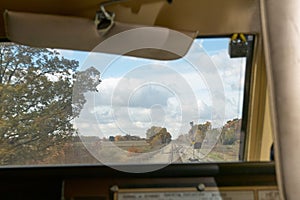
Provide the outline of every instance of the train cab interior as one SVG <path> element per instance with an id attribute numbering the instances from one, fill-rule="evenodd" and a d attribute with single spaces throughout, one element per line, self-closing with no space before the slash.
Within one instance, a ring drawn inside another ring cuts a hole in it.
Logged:
<path id="1" fill-rule="evenodd" d="M 234 200 L 241 199 L 258 200 L 297 199 L 300 195 L 299 149 L 300 133 L 299 56 L 300 24 L 299 3 L 295 0 L 284 1 L 250 0 L 94 0 L 85 1 L 72 0 L 2 0 L 0 6 L 0 199 L 22 199 L 99 200 L 129 200 L 226 199 Z"/>

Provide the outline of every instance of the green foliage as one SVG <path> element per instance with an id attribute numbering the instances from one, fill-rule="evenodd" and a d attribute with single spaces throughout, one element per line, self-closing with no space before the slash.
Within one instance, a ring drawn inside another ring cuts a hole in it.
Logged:
<path id="1" fill-rule="evenodd" d="M 57 51 L 46 49 L 41 49 L 7 43 L 0 44 L 0 165 L 13 164 L 30 164 L 39 162 L 48 156 L 55 145 L 55 151 L 59 151 L 64 142 L 70 138 L 75 132 L 71 122 L 80 112 L 85 102 L 83 93 L 89 91 L 96 91 L 96 87 L 99 83 L 99 79 L 96 80 L 100 73 L 94 68 L 90 68 L 83 72 L 74 73 L 79 65 L 78 61 L 65 59 Z M 71 95 L 76 88 L 76 99 Z M 72 105 L 72 97 L 77 100 Z M 79 84 L 73 84 L 75 79 Z"/>
<path id="2" fill-rule="evenodd" d="M 209 122 L 205 122 L 207 123 L 201 124 L 192 125 L 193 123 L 191 124 L 192 126 L 190 130 L 189 131 L 189 137 L 191 141 L 196 142 L 200 142 L 202 143 L 205 138 L 208 131 L 211 130 L 211 123 Z"/>
<path id="3" fill-rule="evenodd" d="M 149 128 L 147 132 L 146 134 L 147 136 L 148 137 L 147 133 L 148 133 L 148 131 L 151 133 L 151 137 L 149 139 L 150 144 L 153 146 L 164 145 L 170 143 L 171 141 L 172 136 L 171 135 L 167 130 L 168 129 L 164 128 L 152 126 L 150 129 Z M 152 130 L 155 134 L 152 134 L 149 130 Z M 158 131 L 158 132 L 155 133 L 156 132 L 154 131 Z"/>
<path id="4" fill-rule="evenodd" d="M 239 138 L 240 137 L 241 123 L 241 119 L 232 119 L 234 120 L 227 121 L 227 122 L 224 126 L 222 130 L 221 139 L 221 143 L 225 145 L 231 145 L 235 143 Z"/>
<path id="5" fill-rule="evenodd" d="M 160 127 L 153 126 L 147 130 L 146 134 L 146 138 L 149 139 L 161 131 L 162 128 Z"/>
<path id="6" fill-rule="evenodd" d="M 134 136 L 127 134 L 125 136 L 117 135 L 114 137 L 114 141 L 137 141 L 144 140 L 144 139 L 138 136 Z"/>
<path id="7" fill-rule="evenodd" d="M 222 136 L 223 136 L 222 139 L 222 143 L 225 145 L 231 145 L 235 143 L 236 139 L 235 131 L 233 130 L 228 130 L 224 132 Z"/>

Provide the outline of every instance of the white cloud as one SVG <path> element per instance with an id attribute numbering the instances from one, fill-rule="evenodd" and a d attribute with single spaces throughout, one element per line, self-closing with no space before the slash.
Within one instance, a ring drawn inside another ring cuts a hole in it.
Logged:
<path id="1" fill-rule="evenodd" d="M 110 73 L 116 72 L 115 76 L 105 75 L 106 71 L 100 71 L 104 67 L 98 69 L 102 74 L 102 82 L 98 87 L 99 92 L 92 95 L 87 95 L 87 102 L 85 108 L 80 117 L 79 124 L 82 123 L 82 134 L 91 134 L 93 131 L 106 136 L 126 133 L 145 137 L 146 130 L 154 125 L 166 127 L 170 131 L 174 137 L 187 132 L 190 127 L 189 122 L 202 123 L 206 121 L 220 121 L 219 116 L 223 117 L 225 121 L 232 118 L 241 117 L 242 99 L 244 79 L 244 67 L 245 63 L 244 59 L 230 59 L 226 51 L 223 50 L 210 57 L 202 50 L 197 52 L 196 50 L 183 60 L 160 63 L 156 62 L 137 61 L 138 66 L 132 66 L 127 62 L 136 61 L 136 59 L 131 59 L 124 61 L 124 68 L 111 65 Z M 91 55 L 95 60 L 99 60 L 95 55 Z M 215 113 L 215 111 L 224 111 L 224 113 Z M 89 130 L 87 124 L 91 125 Z M 118 70 L 123 72 L 118 74 Z M 122 60 L 117 61 L 120 64 Z M 200 68 L 199 72 L 196 68 Z"/>

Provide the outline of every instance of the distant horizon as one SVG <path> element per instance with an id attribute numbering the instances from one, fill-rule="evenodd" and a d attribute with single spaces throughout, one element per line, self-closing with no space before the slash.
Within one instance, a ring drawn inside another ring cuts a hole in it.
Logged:
<path id="1" fill-rule="evenodd" d="M 146 131 L 144 136 L 138 135 L 133 135 L 129 133 L 128 135 L 128 133 L 122 134 L 113 134 L 112 132 L 112 134 L 108 136 L 104 136 L 102 137 L 98 135 L 74 135 L 76 136 L 86 138 L 92 137 L 96 137 L 100 139 L 106 138 L 104 139 L 109 139 L 110 136 L 114 136 L 112 137 L 119 136 L 123 136 L 130 135 L 128 136 L 138 137 L 142 139 L 146 139 Z M 182 133 L 178 135 L 178 137 L 174 138 L 172 137 L 172 140 L 177 140 L 178 138 L 180 136 L 189 134 L 188 133 L 188 132 L 186 133 Z M 238 120 L 242 120 L 242 118 L 235 118 L 231 120 L 229 120 L 229 121 Z M 202 125 L 206 123 L 205 121 L 205 123 L 193 124 L 196 125 Z M 162 128 L 166 128 L 168 133 L 169 132 L 172 135 L 172 133 L 168 131 L 169 130 L 165 127 L 159 127 Z M 227 124 L 228 120 L 226 123 L 224 123 L 223 127 L 222 127 L 220 128 L 224 128 L 224 126 Z M 150 126 L 149 129 L 151 128 Z M 207 122 L 209 122 L 208 120 Z"/>

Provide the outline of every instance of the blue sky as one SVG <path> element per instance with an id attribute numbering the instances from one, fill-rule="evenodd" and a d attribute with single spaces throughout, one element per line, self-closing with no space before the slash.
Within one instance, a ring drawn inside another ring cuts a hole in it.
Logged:
<path id="1" fill-rule="evenodd" d="M 221 50 L 228 49 L 228 47 L 230 39 L 228 38 L 215 38 L 211 39 L 208 39 L 204 40 L 202 44 L 204 49 L 206 50 L 209 55 L 212 55 L 217 52 Z"/>
<path id="2" fill-rule="evenodd" d="M 229 38 L 213 38 L 209 39 L 196 39 L 195 43 L 202 45 L 204 50 L 206 51 L 208 55 L 213 55 L 221 50 L 227 50 L 228 48 L 229 40 L 230 42 Z M 63 56 L 69 59 L 73 59 L 78 60 L 80 64 L 78 65 L 82 66 L 86 60 L 88 56 L 87 52 L 80 51 L 66 50 L 60 50 Z M 119 69 L 113 72 L 111 76 L 117 76 L 123 71 Z M 126 57 L 123 62 L 124 65 L 132 65 L 130 62 L 130 56 L 127 60 Z M 147 63 L 147 59 L 140 59 L 139 62 L 143 63 L 146 61 Z"/>
<path id="3" fill-rule="evenodd" d="M 202 123 L 210 120 L 217 127 L 234 118 L 241 118 L 244 76 L 245 70 L 245 59 L 230 59 L 228 55 L 229 38 L 215 38 L 211 39 L 196 39 L 189 52 L 184 58 L 173 61 L 161 61 L 112 55 L 70 51 L 60 51 L 63 56 L 69 59 L 79 60 L 81 71 L 91 66 L 98 69 L 101 73 L 102 83 L 98 86 L 99 93 L 93 94 L 86 94 L 87 102 L 76 124 L 81 134 L 86 135 L 96 135 L 100 137 L 106 137 L 110 135 L 125 134 L 137 135 L 144 137 L 146 130 L 152 126 L 159 126 L 166 127 L 175 138 L 181 134 L 187 133 L 190 127 L 189 122 Z"/>

